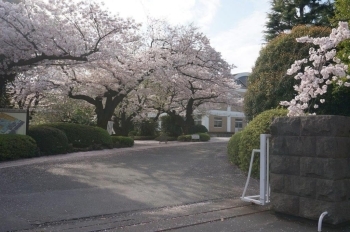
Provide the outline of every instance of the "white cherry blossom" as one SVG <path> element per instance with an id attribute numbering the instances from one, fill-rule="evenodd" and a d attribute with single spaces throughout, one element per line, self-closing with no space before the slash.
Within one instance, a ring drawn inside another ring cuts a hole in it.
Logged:
<path id="1" fill-rule="evenodd" d="M 309 53 L 309 58 L 295 61 L 287 71 L 287 75 L 291 75 L 297 73 L 294 77 L 296 80 L 300 80 L 300 84 L 295 86 L 294 85 L 294 90 L 298 93 L 293 100 L 280 102 L 280 105 L 287 106 L 289 111 L 288 116 L 301 116 L 307 114 L 311 105 L 310 101 L 327 92 L 327 86 L 334 82 L 338 85 L 343 86 L 350 87 L 350 83 L 347 81 L 350 79 L 347 73 L 348 66 L 342 63 L 336 56 L 336 51 L 335 47 L 342 41 L 350 38 L 350 31 L 346 22 L 339 22 L 338 28 L 333 28 L 329 37 L 315 38 L 307 36 L 297 39 L 298 42 L 305 43 L 311 43 L 318 46 L 318 49 L 310 48 Z M 320 105 L 313 103 L 313 108 L 317 109 Z M 325 99 L 320 99 L 321 104 L 325 102 Z M 309 66 L 309 61 L 312 62 L 312 66 Z M 303 72 L 299 71 L 304 68 Z"/>

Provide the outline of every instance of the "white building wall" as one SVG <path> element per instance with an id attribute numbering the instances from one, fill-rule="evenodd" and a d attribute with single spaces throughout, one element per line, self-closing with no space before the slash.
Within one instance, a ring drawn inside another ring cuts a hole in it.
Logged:
<path id="1" fill-rule="evenodd" d="M 206 127 L 209 132 L 209 117 L 207 116 L 203 116 L 202 119 L 202 125 Z"/>

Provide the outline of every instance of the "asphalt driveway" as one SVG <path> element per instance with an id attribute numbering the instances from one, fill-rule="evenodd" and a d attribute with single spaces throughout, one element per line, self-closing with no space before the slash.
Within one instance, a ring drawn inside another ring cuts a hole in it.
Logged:
<path id="1" fill-rule="evenodd" d="M 227 141 L 215 141 L 217 142 L 184 144 L 180 143 L 159 144 L 155 143 L 136 144 L 135 148 L 109 150 L 39 158 L 22 161 L 0 163 L 0 231 L 11 231 L 37 228 L 40 225 L 67 220 L 87 218 L 96 216 L 137 211 L 177 205 L 191 204 L 204 201 L 236 198 L 240 196 L 246 180 L 245 174 L 228 162 L 226 151 Z M 254 180 L 249 190 L 253 192 L 258 186 L 258 182 Z"/>

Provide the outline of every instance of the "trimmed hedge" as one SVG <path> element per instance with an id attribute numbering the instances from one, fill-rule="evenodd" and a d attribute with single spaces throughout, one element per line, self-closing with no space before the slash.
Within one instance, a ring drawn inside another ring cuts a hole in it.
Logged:
<path id="1" fill-rule="evenodd" d="M 36 156 L 37 146 L 35 140 L 31 137 L 26 135 L 10 134 L 0 134 L 0 161 L 11 160 L 22 158 L 27 158 L 34 157 Z"/>
<path id="2" fill-rule="evenodd" d="M 28 131 L 28 135 L 34 139 L 39 149 L 41 154 L 39 155 L 49 155 L 67 153 L 69 149 L 69 145 L 67 136 L 64 132 L 56 128 L 45 126 L 32 126 L 34 127 L 30 127 Z"/>
<path id="3" fill-rule="evenodd" d="M 131 131 L 128 133 L 128 137 L 133 137 L 137 135 L 137 131 Z"/>
<path id="4" fill-rule="evenodd" d="M 191 135 L 181 135 L 179 136 L 178 136 L 177 140 L 183 142 L 187 142 L 191 141 L 191 137 L 192 139 Z"/>
<path id="5" fill-rule="evenodd" d="M 190 135 L 180 135 L 182 136 L 178 136 L 177 140 L 183 142 L 188 142 L 192 141 L 192 136 Z M 206 133 L 198 133 L 199 137 L 200 137 L 200 141 L 209 141 L 210 139 L 210 135 Z"/>
<path id="6" fill-rule="evenodd" d="M 154 140 L 156 137 L 157 136 L 133 136 L 134 140 Z"/>
<path id="7" fill-rule="evenodd" d="M 275 117 L 287 116 L 287 109 L 272 109 L 263 112 L 254 118 L 247 126 L 242 132 L 239 145 L 239 167 L 244 171 L 248 171 L 251 157 L 251 153 L 253 149 L 258 149 L 260 146 L 260 134 L 269 134 L 269 131 L 271 123 Z M 252 176 L 259 177 L 259 167 L 260 163 L 259 157 L 255 157 L 252 169 Z M 228 149 L 233 149 L 232 147 Z"/>
<path id="8" fill-rule="evenodd" d="M 235 133 L 230 139 L 228 143 L 227 149 L 228 147 L 228 152 L 229 160 L 236 165 L 238 165 L 239 167 L 240 162 L 239 155 L 240 139 L 241 141 L 242 131 Z"/>
<path id="9" fill-rule="evenodd" d="M 84 125 L 79 124 L 67 123 L 52 123 L 43 125 L 46 126 L 53 127 L 63 131 L 66 135 L 69 143 L 73 145 L 73 147 L 78 148 L 87 148 L 91 147 L 93 148 L 97 148 L 101 146 L 108 147 L 112 147 L 112 141 L 111 137 L 106 130 L 102 129 L 102 128 Z"/>
<path id="10" fill-rule="evenodd" d="M 168 136 L 166 137 L 167 139 L 165 140 L 170 141 L 177 141 L 177 138 L 176 137 L 172 137 Z M 156 137 L 154 140 L 159 141 L 164 141 L 164 138 L 161 136 Z"/>
<path id="11" fill-rule="evenodd" d="M 210 135 L 206 133 L 198 133 L 200 137 L 200 141 L 209 141 L 210 139 Z"/>
<path id="12" fill-rule="evenodd" d="M 134 141 L 133 139 L 129 137 L 119 136 L 111 136 L 112 141 L 113 145 L 113 147 L 117 148 L 126 147 L 132 147 L 134 145 Z"/>
<path id="13" fill-rule="evenodd" d="M 207 133 L 208 132 L 207 128 L 203 125 L 195 125 L 191 127 L 190 126 L 189 133 L 190 134 L 205 133 Z"/>

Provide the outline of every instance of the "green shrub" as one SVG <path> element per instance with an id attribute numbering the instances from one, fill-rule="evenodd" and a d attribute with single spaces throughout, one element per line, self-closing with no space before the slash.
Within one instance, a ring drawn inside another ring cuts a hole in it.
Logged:
<path id="1" fill-rule="evenodd" d="M 177 138 L 175 137 L 167 136 L 166 139 L 167 137 L 167 141 L 177 141 Z M 159 141 L 164 141 L 164 138 L 161 136 L 156 137 L 154 140 Z"/>
<path id="2" fill-rule="evenodd" d="M 200 137 L 200 141 L 209 141 L 210 139 L 210 135 L 206 133 L 198 133 L 198 134 Z"/>
<path id="3" fill-rule="evenodd" d="M 239 166 L 240 162 L 239 155 L 240 139 L 241 141 L 242 131 L 235 133 L 230 139 L 228 143 L 227 149 L 228 147 L 228 152 L 229 160 L 233 163 Z"/>
<path id="4" fill-rule="evenodd" d="M 22 158 L 27 158 L 36 156 L 37 145 L 36 144 L 35 140 L 29 136 L 25 135 L 9 134 L 0 134 L 0 161 L 8 160 L 12 160 Z"/>
<path id="5" fill-rule="evenodd" d="M 169 116 L 164 116 L 159 119 L 161 119 L 161 123 L 162 131 L 172 137 L 177 137 L 181 135 L 182 135 L 183 132 L 181 126 L 183 122 L 183 119 L 181 118 L 182 117 L 177 115 L 173 117 Z"/>
<path id="6" fill-rule="evenodd" d="M 203 125 L 195 125 L 191 127 L 190 126 L 189 133 L 190 134 L 202 133 L 206 133 L 208 132 L 207 128 Z"/>
<path id="7" fill-rule="evenodd" d="M 288 101 L 293 99 L 297 92 L 292 87 L 301 82 L 294 78 L 294 75 L 287 75 L 286 72 L 296 60 L 300 60 L 308 56 L 310 47 L 314 47 L 314 45 L 309 43 L 297 43 L 296 38 L 307 36 L 314 37 L 321 37 L 328 36 L 330 32 L 330 28 L 316 26 L 300 25 L 295 27 L 288 33 L 282 33 L 277 37 L 269 42 L 260 50 L 259 57 L 256 59 L 254 67 L 251 74 L 248 78 L 248 89 L 244 96 L 244 112 L 248 120 L 251 120 L 259 114 L 267 110 L 275 108 L 279 106 L 280 101 Z M 329 101 L 325 97 L 326 103 Z"/>
<path id="8" fill-rule="evenodd" d="M 113 147 L 119 148 L 124 147 L 132 147 L 134 144 L 134 140 L 132 138 L 123 136 L 111 136 L 112 141 L 113 145 Z"/>
<path id="9" fill-rule="evenodd" d="M 134 126 L 137 128 L 137 135 L 142 136 L 155 136 L 156 134 L 156 130 L 158 127 L 158 122 L 154 122 L 153 120 L 146 120 L 139 123 Z"/>
<path id="10" fill-rule="evenodd" d="M 128 137 L 133 137 L 137 135 L 137 131 L 131 131 L 128 133 Z"/>
<path id="11" fill-rule="evenodd" d="M 68 151 L 69 147 L 68 139 L 65 133 L 62 131 L 58 129 L 52 127 L 44 126 L 32 126 L 28 131 L 28 135 L 32 137 L 35 140 L 38 147 L 40 151 L 41 155 L 48 155 L 65 153 Z"/>
<path id="12" fill-rule="evenodd" d="M 109 147 L 112 145 L 112 141 L 111 137 L 106 130 L 102 129 L 102 128 L 84 125 L 79 124 L 65 123 L 52 123 L 44 125 L 46 126 L 53 127 L 63 131 L 66 135 L 68 139 L 68 142 L 72 144 L 76 148 L 88 148 L 90 147 L 94 149 L 96 148 Z"/>
<path id="13" fill-rule="evenodd" d="M 187 142 L 191 141 L 192 138 L 191 135 L 182 135 L 178 136 L 177 140 L 183 142 Z"/>
<path id="14" fill-rule="evenodd" d="M 242 132 L 239 147 L 239 156 L 240 168 L 244 171 L 248 171 L 251 157 L 251 153 L 253 149 L 259 149 L 260 145 L 260 134 L 270 134 L 269 128 L 271 123 L 275 117 L 286 116 L 288 111 L 284 109 L 272 109 L 263 112 L 254 118 L 247 126 Z M 254 160 L 252 171 L 252 175 L 257 177 L 259 172 L 259 159 L 257 156 Z"/>
<path id="15" fill-rule="evenodd" d="M 154 140 L 156 137 L 157 136 L 133 136 L 134 140 Z"/>

